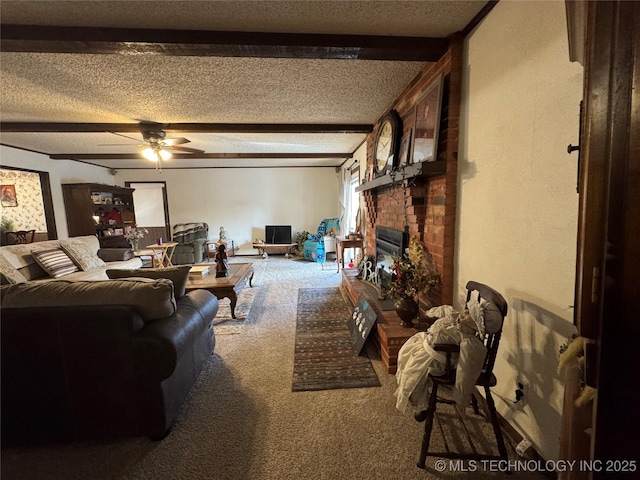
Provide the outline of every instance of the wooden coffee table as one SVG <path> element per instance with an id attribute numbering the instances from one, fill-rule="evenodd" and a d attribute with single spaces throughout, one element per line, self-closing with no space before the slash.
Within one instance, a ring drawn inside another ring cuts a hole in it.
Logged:
<path id="1" fill-rule="evenodd" d="M 212 263 L 207 264 L 198 264 L 199 266 L 208 265 L 210 268 L 210 274 L 203 276 L 189 276 L 186 286 L 186 292 L 198 289 L 204 289 L 209 291 L 215 295 L 218 299 L 229 298 L 231 302 L 231 312 L 232 318 L 236 318 L 235 311 L 235 307 L 237 303 L 237 295 L 248 283 L 251 288 L 254 271 L 252 263 L 233 263 L 229 264 L 229 276 L 225 277 L 216 278 L 215 273 L 216 264 Z"/>

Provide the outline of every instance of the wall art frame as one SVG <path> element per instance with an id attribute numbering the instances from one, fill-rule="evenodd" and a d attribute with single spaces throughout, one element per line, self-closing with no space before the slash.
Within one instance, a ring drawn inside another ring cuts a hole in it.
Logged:
<path id="1" fill-rule="evenodd" d="M 0 200 L 2 207 L 17 207 L 18 205 L 15 187 L 15 185 L 11 184 L 0 185 Z"/>
<path id="2" fill-rule="evenodd" d="M 442 74 L 434 82 L 430 84 L 423 95 L 414 107 L 414 115 L 413 138 L 410 159 L 410 163 L 430 162 L 437 160 L 437 152 L 441 113 L 444 82 Z"/>
<path id="3" fill-rule="evenodd" d="M 397 166 L 400 167 L 411 163 L 409 154 L 411 150 L 411 142 L 412 138 L 413 128 L 411 128 L 401 139 Z"/>

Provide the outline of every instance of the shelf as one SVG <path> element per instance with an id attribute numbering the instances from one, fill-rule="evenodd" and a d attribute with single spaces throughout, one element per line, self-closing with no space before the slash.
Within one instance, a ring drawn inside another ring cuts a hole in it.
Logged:
<path id="1" fill-rule="evenodd" d="M 427 176 L 443 174 L 446 172 L 446 162 L 442 161 L 436 161 L 434 162 L 425 162 L 409 165 L 404 168 L 404 171 L 400 170 L 396 170 L 392 173 L 381 176 L 369 182 L 364 183 L 354 189 L 356 192 L 360 192 L 393 185 L 398 184 L 404 180 L 423 175 Z"/>

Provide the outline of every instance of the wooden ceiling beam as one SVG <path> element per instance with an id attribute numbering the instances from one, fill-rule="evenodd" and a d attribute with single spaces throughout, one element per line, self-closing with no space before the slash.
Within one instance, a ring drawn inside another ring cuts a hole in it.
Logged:
<path id="1" fill-rule="evenodd" d="M 373 131 L 373 125 L 369 124 L 246 124 L 224 123 L 158 123 L 153 126 L 172 133 L 252 133 L 256 134 L 299 133 L 362 133 L 367 134 Z M 104 132 L 141 133 L 141 123 L 85 123 L 27 122 L 0 122 L 0 131 L 4 132 L 43 133 L 89 133 Z"/>
<path id="2" fill-rule="evenodd" d="M 98 54 L 199 56 L 326 59 L 377 60 L 435 62 L 448 50 L 448 38 L 389 36 L 245 32 L 228 32 L 195 30 L 147 29 L 80 27 L 5 24 L 0 30 L 1 48 L 2 52 L 20 52 Z"/>
<path id="3" fill-rule="evenodd" d="M 352 153 L 346 152 L 338 153 L 215 153 L 193 154 L 186 154 L 172 153 L 172 159 L 194 159 L 198 160 L 205 159 L 316 159 L 333 158 L 344 159 L 352 157 Z M 137 160 L 141 158 L 137 153 L 121 154 L 82 154 L 64 153 L 62 154 L 50 154 L 49 157 L 55 160 Z"/>

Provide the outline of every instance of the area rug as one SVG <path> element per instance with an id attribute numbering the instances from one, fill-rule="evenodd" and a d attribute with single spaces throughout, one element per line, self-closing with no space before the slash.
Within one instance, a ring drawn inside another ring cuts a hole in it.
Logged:
<path id="1" fill-rule="evenodd" d="M 381 386 L 369 358 L 357 355 L 354 351 L 347 323 L 351 313 L 338 287 L 332 288 L 300 288 L 298 295 L 297 316 L 292 391 L 308 391 Z"/>
<path id="2" fill-rule="evenodd" d="M 215 335 L 226 335 L 241 334 L 247 317 L 249 315 L 255 296 L 257 289 L 253 288 L 245 288 L 240 291 L 235 309 L 236 318 L 232 319 L 231 312 L 230 299 L 226 298 L 220 299 L 218 312 L 212 323 Z"/>

